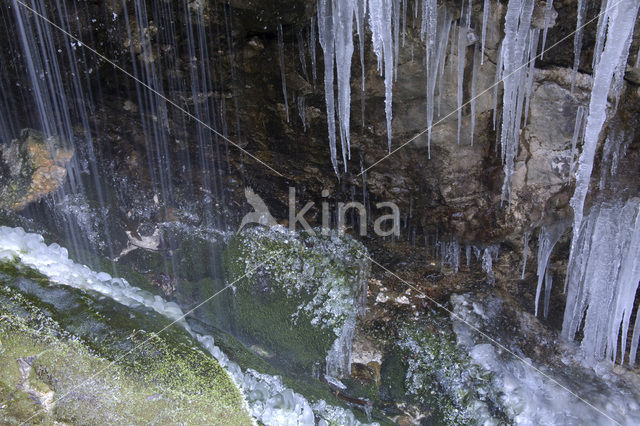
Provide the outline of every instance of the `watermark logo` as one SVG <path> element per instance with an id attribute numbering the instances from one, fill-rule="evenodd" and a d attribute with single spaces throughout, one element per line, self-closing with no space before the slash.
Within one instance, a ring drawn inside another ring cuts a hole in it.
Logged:
<path id="1" fill-rule="evenodd" d="M 337 203 L 337 214 L 332 215 L 329 201 L 322 201 L 321 206 L 322 225 L 321 230 L 323 235 L 328 235 L 331 228 L 331 216 L 337 217 L 336 228 L 342 235 L 346 228 L 346 219 L 348 211 L 355 209 L 359 217 L 359 236 L 367 236 L 369 220 L 367 209 L 362 203 L 354 201 Z M 381 202 L 376 204 L 376 208 L 385 214 L 381 214 L 373 221 L 373 230 L 376 235 L 383 237 L 400 235 L 400 209 L 394 202 Z M 243 216 L 238 232 L 248 225 L 255 224 L 271 227 L 279 224 L 272 215 L 263 199 L 250 188 L 245 188 L 245 196 L 248 203 L 255 210 Z M 316 231 L 312 228 L 305 217 L 315 206 L 315 202 L 308 202 L 297 212 L 296 189 L 290 186 L 288 199 L 289 207 L 288 227 L 291 232 L 295 232 L 299 226 L 309 234 L 315 235 Z M 321 196 L 326 199 L 330 194 L 326 189 Z"/>

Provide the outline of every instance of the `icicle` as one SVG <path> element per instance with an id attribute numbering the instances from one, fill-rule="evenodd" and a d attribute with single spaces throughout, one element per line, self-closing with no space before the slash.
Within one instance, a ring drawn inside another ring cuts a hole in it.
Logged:
<path id="1" fill-rule="evenodd" d="M 471 262 L 471 246 L 467 244 L 465 247 L 465 254 L 466 262 L 466 266 L 469 267 Z"/>
<path id="2" fill-rule="evenodd" d="M 495 275 L 492 267 L 494 259 L 497 259 L 499 247 L 498 245 L 494 245 L 485 248 L 483 252 L 482 259 L 482 270 L 486 273 L 487 279 L 487 284 L 491 285 L 495 285 Z"/>
<path id="3" fill-rule="evenodd" d="M 332 12 L 330 0 L 318 0 L 318 31 L 319 39 L 324 55 L 324 75 L 325 97 L 327 115 L 328 131 L 331 159 L 334 171 L 338 175 L 335 121 L 334 73 L 334 63 L 335 55 L 334 51 L 335 45 Z"/>
<path id="4" fill-rule="evenodd" d="M 477 44 L 475 44 L 474 50 L 472 79 L 471 86 L 471 98 L 470 102 L 471 118 L 470 143 L 473 147 L 476 116 L 475 108 L 476 104 L 477 77 L 479 71 L 480 61 L 480 52 Z"/>
<path id="5" fill-rule="evenodd" d="M 576 118 L 574 128 L 574 132 L 572 137 L 571 148 L 571 155 L 569 175 L 568 179 L 570 181 L 573 175 L 575 167 L 575 157 L 578 140 L 584 131 L 584 121 L 586 108 L 582 105 L 577 108 Z"/>
<path id="6" fill-rule="evenodd" d="M 531 30 L 530 39 L 528 61 L 528 68 L 526 86 L 525 99 L 524 118 L 523 122 L 525 127 L 526 127 L 528 121 L 528 117 L 529 107 L 532 90 L 535 71 L 535 62 L 537 55 L 537 50 L 539 38 L 539 31 L 540 30 L 536 29 Z"/>
<path id="7" fill-rule="evenodd" d="M 450 62 L 450 73 L 454 75 L 455 71 L 453 57 L 456 56 L 456 47 L 458 38 L 457 33 L 458 30 L 459 32 L 459 27 L 457 23 L 453 25 L 453 30 L 451 36 L 451 46 L 450 53 L 449 55 L 451 59 Z"/>
<path id="8" fill-rule="evenodd" d="M 562 223 L 546 227 L 541 228 L 538 239 L 537 271 L 538 281 L 535 300 L 535 316 L 538 316 L 538 305 L 543 283 L 545 284 L 545 303 L 544 316 L 547 317 L 547 308 L 552 284 L 550 279 L 551 275 L 548 270 L 548 264 L 550 256 L 556 244 L 566 229 L 566 224 Z"/>
<path id="9" fill-rule="evenodd" d="M 427 81 L 426 85 L 427 89 L 426 103 L 427 109 L 427 127 L 428 157 L 430 160 L 430 144 L 435 105 L 434 104 L 436 84 L 438 80 L 439 69 L 441 68 L 441 64 L 444 60 L 451 22 L 448 12 L 444 7 L 442 23 L 438 39 L 436 39 L 437 13 L 437 5 L 435 0 L 428 0 L 429 4 L 425 4 L 426 14 L 423 18 L 428 21 L 425 33 L 429 39 L 425 40 L 426 47 L 427 67 L 426 71 Z M 433 46 L 437 46 L 436 50 Z M 433 12 L 434 16 L 430 15 Z"/>
<path id="10" fill-rule="evenodd" d="M 356 9 L 356 24 L 357 32 L 359 39 L 359 49 L 361 68 L 362 78 L 362 98 L 364 103 L 365 81 L 365 56 L 364 52 L 365 42 L 365 29 L 366 5 L 366 1 L 357 0 L 355 5 Z M 363 123 L 364 125 L 364 118 Z"/>
<path id="11" fill-rule="evenodd" d="M 315 16 L 312 16 L 311 19 L 309 33 L 309 47 L 312 66 L 312 74 L 314 88 L 317 78 L 317 73 L 316 50 L 316 29 Z"/>
<path id="12" fill-rule="evenodd" d="M 406 35 L 406 24 L 407 0 L 402 0 L 402 47 L 405 47 Z"/>
<path id="13" fill-rule="evenodd" d="M 599 190 L 604 190 L 608 176 L 612 176 L 615 174 L 620 156 L 624 156 L 628 147 L 632 141 L 634 137 L 629 137 L 621 127 L 613 125 L 609 127 L 609 132 L 606 138 L 600 163 L 600 169 L 601 173 L 599 185 Z"/>
<path id="14" fill-rule="evenodd" d="M 466 54 L 468 29 L 459 24 L 457 51 L 457 143 L 460 144 L 462 117 L 463 99 L 464 77 L 464 73 L 466 62 Z"/>
<path id="15" fill-rule="evenodd" d="M 451 32 L 452 24 L 452 19 L 450 16 L 448 20 L 445 24 L 447 27 L 446 36 L 441 41 L 441 50 L 439 50 L 437 61 L 438 63 L 438 73 L 437 77 L 438 83 L 437 110 L 437 115 L 440 116 L 441 114 L 441 100 L 443 97 L 443 92 L 444 70 L 446 61 L 446 57 L 447 47 L 449 40 L 449 33 Z"/>
<path id="16" fill-rule="evenodd" d="M 369 22 L 372 34 L 372 39 L 374 51 L 378 59 L 378 63 L 384 65 L 385 99 L 385 110 L 387 122 L 388 149 L 391 153 L 392 131 L 392 98 L 393 76 L 394 57 L 393 50 L 392 22 L 393 18 L 393 0 L 369 0 Z"/>
<path id="17" fill-rule="evenodd" d="M 628 200 L 624 206 L 595 205 L 588 216 L 584 217 L 584 204 L 588 190 L 600 133 L 606 119 L 608 97 L 614 75 L 627 64 L 629 45 L 629 38 L 633 31 L 640 3 L 635 0 L 622 0 L 609 10 L 606 17 L 601 17 L 594 54 L 594 77 L 582 151 L 578 167 L 575 191 L 570 203 L 574 211 L 573 236 L 565 286 L 568 290 L 562 333 L 565 338 L 573 339 L 584 319 L 582 347 L 590 360 L 610 359 L 614 363 L 617 357 L 618 341 L 625 348 L 631 314 L 640 275 L 640 219 L 638 213 L 638 198 Z M 635 328 L 632 343 L 638 343 Z M 630 348 L 634 355 L 636 346 Z M 606 29 L 606 43 L 603 36 Z M 620 338 L 620 325 L 623 333 Z"/>
<path id="18" fill-rule="evenodd" d="M 393 35 L 394 57 L 394 81 L 397 81 L 397 72 L 399 57 L 400 30 L 400 17 L 401 13 L 400 8 L 401 7 L 400 0 L 393 0 L 393 10 L 392 14 L 393 20 Z"/>
<path id="19" fill-rule="evenodd" d="M 309 76 L 307 70 L 307 66 L 304 47 L 303 35 L 301 30 L 297 32 L 298 52 L 300 61 L 303 74 L 306 81 L 309 81 Z"/>
<path id="20" fill-rule="evenodd" d="M 350 116 L 351 94 L 350 80 L 351 78 L 351 62 L 353 54 L 353 25 L 356 0 L 333 1 L 333 25 L 335 36 L 335 60 L 338 84 L 338 112 L 340 133 L 343 159 L 345 173 L 347 170 L 347 158 L 350 158 Z"/>
<path id="21" fill-rule="evenodd" d="M 283 94 L 284 98 L 286 114 L 286 119 L 289 123 L 289 112 L 287 91 L 286 82 L 286 77 L 284 55 L 284 46 L 282 25 L 278 23 L 277 34 L 278 41 L 279 61 L 281 71 L 282 85 Z"/>
<path id="22" fill-rule="evenodd" d="M 623 55 L 617 65 L 614 74 L 614 79 L 613 86 L 611 90 L 613 96 L 615 100 L 615 105 L 612 114 L 615 114 L 618 108 L 620 99 L 624 86 L 624 77 L 626 70 L 631 45 L 632 41 L 633 33 L 632 31 L 628 36 L 622 51 Z"/>
<path id="23" fill-rule="evenodd" d="M 572 94 L 575 87 L 575 82 L 578 70 L 580 63 L 580 57 L 581 53 L 584 30 L 583 26 L 586 15 L 586 0 L 578 0 L 578 7 L 577 16 L 576 31 L 574 37 L 574 60 L 572 72 L 571 89 Z"/>
<path id="24" fill-rule="evenodd" d="M 547 34 L 553 9 L 553 0 L 547 0 L 546 3 L 544 22 L 543 36 L 542 38 L 541 59 L 543 59 L 545 49 Z"/>
<path id="25" fill-rule="evenodd" d="M 504 87 L 501 141 L 502 158 L 505 176 L 502 191 L 501 201 L 508 200 L 510 206 L 511 200 L 511 181 L 515 166 L 514 162 L 518 152 L 526 76 L 526 67 L 522 67 L 526 62 L 526 50 L 527 42 L 530 36 L 530 29 L 534 0 L 511 0 L 508 4 L 505 20 L 505 35 L 502 47 Z"/>
<path id="26" fill-rule="evenodd" d="M 456 274 L 459 270 L 460 260 L 460 246 L 458 240 L 451 240 L 437 243 L 440 251 L 441 257 L 441 267 L 444 272 L 445 266 L 451 268 Z"/>
<path id="27" fill-rule="evenodd" d="M 608 0 L 602 0 L 601 7 L 601 11 L 598 16 L 598 20 L 596 32 L 596 39 L 595 46 L 593 51 L 592 64 L 592 68 L 595 70 L 600 60 L 601 54 L 603 50 L 609 19 Z"/>
<path id="28" fill-rule="evenodd" d="M 502 75 L 503 60 L 502 43 L 497 51 L 499 52 L 495 75 L 493 89 L 494 87 L 494 94 L 493 117 L 493 130 L 496 131 L 497 127 L 498 103 L 498 90 Z M 496 142 L 496 149 L 498 144 Z"/>
<path id="29" fill-rule="evenodd" d="M 614 363 L 618 357 L 617 348 L 621 348 L 620 359 L 624 362 L 630 322 L 633 313 L 635 296 L 640 278 L 640 199 L 633 198 L 624 203 L 614 205 L 599 203 L 593 206 L 589 215 L 585 217 L 577 234 L 575 248 L 575 254 L 570 261 L 568 272 L 569 287 L 562 331 L 564 337 L 570 339 L 574 338 L 582 323 L 584 322 L 582 346 L 588 361 L 598 361 L 606 359 Z M 629 362 L 634 363 L 638 344 L 637 321 L 633 336 Z M 605 63 L 607 57 L 603 57 L 601 64 Z"/>
<path id="30" fill-rule="evenodd" d="M 521 279 L 524 280 L 525 276 L 528 255 L 529 251 L 529 247 L 530 231 L 526 231 L 524 234 L 524 238 L 523 259 L 523 266 L 522 270 Z"/>
<path id="31" fill-rule="evenodd" d="M 617 69 L 626 65 L 629 47 L 628 40 L 633 31 L 639 5 L 636 0 L 623 0 L 609 11 L 609 24 L 607 40 L 594 72 L 593 87 L 589 107 L 582 152 L 578 165 L 575 191 L 570 203 L 574 212 L 574 238 L 572 244 L 570 263 L 573 257 L 577 237 L 583 217 L 584 202 L 588 191 L 598 140 L 607 115 L 607 100 L 613 77 Z M 595 50 L 594 55 L 599 54 Z"/>
<path id="32" fill-rule="evenodd" d="M 297 100 L 298 111 L 302 122 L 304 131 L 306 132 L 306 108 L 305 104 L 306 104 L 304 95 L 300 95 Z"/>
<path id="33" fill-rule="evenodd" d="M 490 0 L 484 0 L 483 13 L 482 29 L 481 36 L 481 64 L 485 63 L 484 62 L 485 41 L 486 39 L 486 31 L 488 19 L 490 12 Z"/>

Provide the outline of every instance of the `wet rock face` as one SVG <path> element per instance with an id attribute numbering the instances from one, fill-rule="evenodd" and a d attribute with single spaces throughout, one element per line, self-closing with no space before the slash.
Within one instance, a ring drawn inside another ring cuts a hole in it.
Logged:
<path id="1" fill-rule="evenodd" d="M 19 138 L 5 146 L 1 146 L 0 171 L 0 209 L 21 210 L 29 204 L 41 199 L 57 190 L 64 183 L 67 173 L 66 166 L 74 155 L 73 151 L 62 146 L 60 142 L 52 138 L 46 140 L 42 134 L 32 129 L 24 129 Z"/>
<path id="2" fill-rule="evenodd" d="M 384 83 L 377 70 L 377 60 L 371 48 L 370 34 L 365 37 L 365 92 L 361 92 L 358 38 L 354 35 L 351 126 L 352 153 L 347 172 L 337 179 L 330 164 L 324 97 L 322 48 L 315 44 L 317 79 L 313 80 L 309 27 L 317 5 L 313 0 L 292 0 L 284 3 L 237 0 L 226 3 L 199 1 L 175 4 L 175 26 L 181 29 L 190 18 L 193 25 L 203 25 L 211 46 L 210 90 L 196 97 L 183 85 L 194 67 L 202 66 L 201 58 L 191 58 L 184 33 L 176 32 L 175 45 L 166 45 L 167 28 L 150 12 L 147 23 L 138 23 L 131 3 L 125 9 L 120 2 L 90 2 L 86 13 L 80 10 L 79 19 L 88 21 L 80 30 L 80 38 L 95 38 L 97 47 L 128 68 L 155 66 L 169 97 L 193 111 L 207 101 L 215 104 L 217 125 L 244 149 L 284 174 L 284 179 L 252 159 L 241 156 L 238 149 L 219 140 L 213 149 L 203 149 L 197 142 L 198 125 L 184 117 L 181 112 L 168 107 L 169 144 L 166 151 L 176 169 L 171 177 L 176 201 L 154 200 L 154 148 L 139 124 L 141 118 L 153 121 L 159 119 L 144 105 L 138 105 L 135 83 L 101 63 L 87 77 L 104 90 L 92 120 L 94 129 L 104 129 L 94 136 L 94 147 L 106 179 L 116 191 L 108 200 L 130 216 L 117 219 L 132 226 L 167 219 L 167 208 L 193 209 L 201 223 L 206 209 L 215 204 L 244 205 L 243 185 L 250 185 L 280 217 L 286 216 L 287 186 L 296 186 L 302 199 L 318 200 L 323 189 L 330 190 L 329 202 L 361 201 L 363 192 L 373 207 L 377 201 L 393 201 L 399 205 L 403 216 L 410 216 L 413 227 L 466 241 L 487 244 L 514 238 L 525 230 L 568 215 L 567 200 L 573 191 L 566 177 L 571 160 L 567 149 L 577 106 L 587 103 L 588 75 L 578 74 L 578 88 L 571 94 L 572 43 L 569 39 L 545 53 L 535 78 L 528 123 L 523 130 L 514 178 L 514 200 L 508 210 L 501 204 L 500 191 L 504 174 L 496 141 L 499 125 L 494 130 L 494 81 L 506 6 L 492 1 L 487 26 L 484 63 L 478 69 L 474 141 L 471 147 L 471 114 L 469 104 L 462 108 L 461 139 L 457 144 L 457 49 L 447 49 L 443 84 L 431 138 L 431 159 L 428 158 L 426 133 L 387 158 Z M 408 13 L 406 38 L 399 51 L 397 80 L 394 84 L 393 149 L 401 146 L 426 128 L 424 44 L 420 39 L 420 24 Z M 547 42 L 548 48 L 574 30 L 576 1 L 555 2 Z M 470 99 L 474 52 L 482 26 L 482 3 L 473 4 L 471 28 L 475 42 L 467 46 L 463 90 L 465 103 Z M 285 113 L 277 36 L 279 23 L 283 31 L 284 71 L 288 94 L 289 122 Z M 201 166 L 215 163 L 223 177 L 215 184 L 225 188 L 211 195 L 206 183 L 212 179 Z M 544 1 L 535 6 L 534 27 L 544 26 Z M 585 28 L 584 51 L 588 52 L 594 38 L 595 24 Z M 443 2 L 455 18 L 459 13 L 459 2 Z M 319 208 L 309 214 L 311 225 L 320 225 Z M 358 172 L 375 164 L 366 174 L 366 185 Z M 589 72 L 590 58 L 583 58 L 583 70 Z M 496 91 L 499 111 L 503 95 Z M 196 20 L 197 12 L 202 11 L 202 23 Z M 363 123 L 360 101 L 365 106 Z M 45 188 L 56 179 L 46 179 Z M 588 19 L 596 12 L 589 8 Z M 143 54 L 151 48 L 152 57 Z"/>

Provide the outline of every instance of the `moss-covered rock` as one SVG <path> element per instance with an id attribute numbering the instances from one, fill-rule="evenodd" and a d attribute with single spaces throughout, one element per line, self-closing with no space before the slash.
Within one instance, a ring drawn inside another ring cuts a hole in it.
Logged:
<path id="1" fill-rule="evenodd" d="M 236 334 L 248 343 L 256 344 L 275 354 L 278 361 L 294 369 L 308 373 L 319 369 L 328 358 L 332 369 L 345 371 L 349 367 L 346 361 L 351 345 L 351 334 L 357 316 L 362 312 L 370 265 L 363 246 L 350 238 L 333 233 L 327 236 L 304 233 L 294 234 L 282 227 L 267 229 L 253 228 L 246 230 L 231 240 L 226 249 L 223 258 L 228 281 L 234 288 L 231 313 L 232 326 Z"/>
<path id="2" fill-rule="evenodd" d="M 401 359 L 391 360 L 387 374 L 392 373 L 395 379 L 402 369 L 405 373 L 404 387 L 408 401 L 417 404 L 430 413 L 429 423 L 439 425 L 453 425 L 482 424 L 486 421 L 493 423 L 507 420 L 499 405 L 500 398 L 492 383 L 492 376 L 472 363 L 469 356 L 457 348 L 455 336 L 447 319 L 430 313 L 417 321 L 409 322 L 399 329 L 399 334 L 396 346 Z M 390 396 L 397 397 L 398 389 L 397 385 L 389 389 Z"/>
<path id="3" fill-rule="evenodd" d="M 0 399 L 7 409 L 1 413 L 7 423 L 21 423 L 29 419 L 38 423 L 64 422 L 86 424 L 247 424 L 251 421 L 239 390 L 219 364 L 207 353 L 180 327 L 170 327 L 160 333 L 169 323 L 167 319 L 148 309 L 131 309 L 107 299 L 67 287 L 52 285 L 41 275 L 16 263 L 3 262 L 0 266 L 0 342 L 0 363 L 3 367 L 0 376 Z"/>

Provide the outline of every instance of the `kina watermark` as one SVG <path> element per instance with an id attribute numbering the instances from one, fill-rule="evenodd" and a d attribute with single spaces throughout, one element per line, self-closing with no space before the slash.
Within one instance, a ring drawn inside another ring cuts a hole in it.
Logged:
<path id="1" fill-rule="evenodd" d="M 359 220 L 358 232 L 360 236 L 368 236 L 369 213 L 364 204 L 356 201 L 340 202 L 334 207 L 338 210 L 331 211 L 331 205 L 327 199 L 330 191 L 324 190 L 321 197 L 327 201 L 320 202 L 321 220 L 321 234 L 328 235 L 331 230 L 331 217 L 337 218 L 334 222 L 339 233 L 343 234 L 347 227 L 347 212 L 353 210 L 357 213 Z M 378 202 L 375 206 L 380 213 L 373 222 L 373 232 L 379 237 L 400 236 L 400 210 L 396 203 L 390 202 Z M 271 227 L 281 225 L 271 213 L 265 201 L 248 186 L 245 190 L 245 196 L 248 204 L 255 210 L 246 214 L 243 218 L 237 232 L 241 231 L 246 225 L 255 224 Z M 288 223 L 288 229 L 292 232 L 296 232 L 300 228 L 310 234 L 315 236 L 316 232 L 305 217 L 316 207 L 316 203 L 311 201 L 306 203 L 300 210 L 296 210 L 297 203 L 296 196 L 296 191 L 294 187 L 289 187 L 288 208 L 289 212 Z"/>

